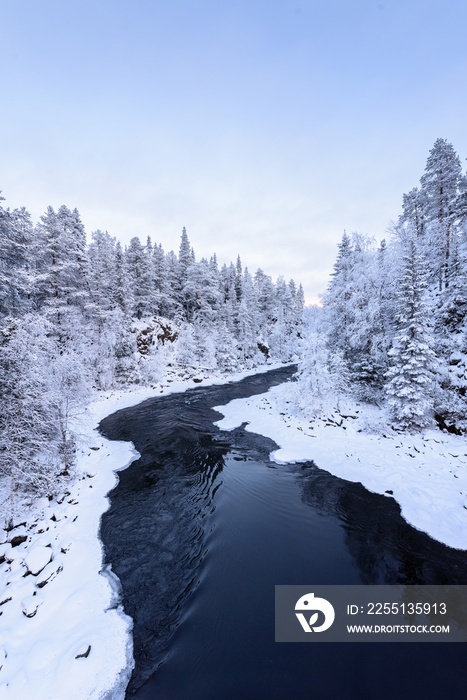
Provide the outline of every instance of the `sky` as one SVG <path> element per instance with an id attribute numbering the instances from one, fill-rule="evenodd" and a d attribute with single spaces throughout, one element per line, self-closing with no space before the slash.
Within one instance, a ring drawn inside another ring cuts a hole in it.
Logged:
<path id="1" fill-rule="evenodd" d="M 439 136 L 451 142 L 466 167 L 467 150 L 467 41 L 467 3 L 463 0 L 175 0 L 24 0 L 20 3 L 0 0 L 0 64 L 3 70 L 0 91 L 0 189 L 9 207 L 26 206 L 36 222 L 48 206 L 78 208 L 88 233 L 101 228 L 126 243 L 136 235 L 177 251 L 184 225 L 198 258 L 216 253 L 220 263 L 234 261 L 238 254 L 252 273 L 259 267 L 274 278 L 279 274 L 303 283 L 307 301 L 314 304 L 326 287 L 343 231 L 358 231 L 381 239 L 401 211 L 402 194 L 417 186 L 433 144 Z"/>

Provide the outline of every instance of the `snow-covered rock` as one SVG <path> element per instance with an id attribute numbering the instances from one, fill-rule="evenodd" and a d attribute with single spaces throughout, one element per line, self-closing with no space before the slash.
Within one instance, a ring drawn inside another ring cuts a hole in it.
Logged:
<path id="1" fill-rule="evenodd" d="M 4 557 L 7 561 L 9 560 L 7 555 L 12 548 L 11 544 L 9 543 L 4 543 L 0 545 L 0 558 Z"/>
<path id="2" fill-rule="evenodd" d="M 54 560 L 49 562 L 37 576 L 36 584 L 38 588 L 41 588 L 52 581 L 63 569 L 63 564 L 55 558 Z"/>
<path id="3" fill-rule="evenodd" d="M 34 616 L 37 612 L 38 608 L 43 604 L 44 600 L 40 595 L 35 594 L 24 597 L 22 600 L 21 603 L 21 608 L 24 615 L 29 618 Z"/>
<path id="4" fill-rule="evenodd" d="M 37 545 L 26 555 L 24 562 L 29 572 L 34 575 L 38 574 L 45 568 L 52 558 L 52 551 L 51 547 Z"/>
<path id="5" fill-rule="evenodd" d="M 20 525 L 20 526 L 14 528 L 8 532 L 7 536 L 7 540 L 8 542 L 12 542 L 17 539 L 25 537 L 27 538 L 27 531 L 25 526 L 24 525 Z"/>
<path id="6" fill-rule="evenodd" d="M 18 562 L 16 568 L 13 564 L 11 569 L 7 572 L 6 577 L 7 586 L 11 587 L 11 585 L 21 579 L 27 574 L 27 570 L 22 564 Z"/>
<path id="7" fill-rule="evenodd" d="M 44 520 L 39 520 L 35 525 L 35 529 L 37 533 L 42 533 L 46 532 L 49 528 L 49 524 L 48 522 Z"/>

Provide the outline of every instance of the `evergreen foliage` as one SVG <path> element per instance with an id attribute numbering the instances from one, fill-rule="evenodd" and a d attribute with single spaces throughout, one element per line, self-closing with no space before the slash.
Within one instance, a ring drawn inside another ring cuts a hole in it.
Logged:
<path id="1" fill-rule="evenodd" d="M 391 242 L 382 241 L 378 249 L 369 236 L 344 234 L 338 248 L 337 258 L 328 288 L 323 297 L 324 317 L 320 331 L 325 339 L 330 379 L 344 378 L 342 389 L 358 399 L 387 404 L 392 420 L 402 428 L 419 429 L 436 419 L 447 425 L 455 424 L 457 429 L 467 429 L 467 181 L 462 173 L 460 160 L 453 147 L 444 139 L 437 139 L 429 154 L 420 186 L 403 195 L 402 213 L 392 230 Z M 316 357 L 316 340 L 309 351 Z"/>
<path id="2" fill-rule="evenodd" d="M 389 353 L 391 366 L 386 374 L 387 380 L 385 389 L 389 398 L 388 404 L 393 417 L 402 428 L 421 428 L 425 426 L 433 409 L 436 365 L 436 358 L 431 346 L 432 342 L 429 329 L 427 306 L 424 302 L 424 293 L 427 285 L 425 272 L 426 266 L 425 259 L 418 249 L 415 237 L 413 234 L 407 241 L 405 254 L 402 259 L 402 268 L 399 284 L 398 300 L 400 309 L 397 318 L 397 330 Z"/>
<path id="3" fill-rule="evenodd" d="M 281 278 L 276 284 L 260 270 L 253 280 L 238 258 L 235 265 L 218 267 L 216 256 L 198 261 L 183 227 L 178 255 L 147 238 L 144 244 L 135 236 L 125 248 L 107 232 L 93 231 L 89 245 L 78 211 L 62 206 L 56 210 L 49 206 L 36 227 L 25 209 L 11 211 L 0 206 L 0 389 L 2 404 L 0 423 L 0 474 L 11 479 L 12 493 L 18 488 L 44 493 L 54 491 L 59 473 L 63 478 L 72 471 L 74 450 L 72 423 L 93 388 L 104 390 L 133 383 L 151 384 L 160 379 L 168 365 L 177 365 L 190 371 L 231 372 L 265 362 L 271 346 L 271 359 L 287 361 L 296 355 L 300 335 L 303 300 L 292 281 L 288 288 Z"/>

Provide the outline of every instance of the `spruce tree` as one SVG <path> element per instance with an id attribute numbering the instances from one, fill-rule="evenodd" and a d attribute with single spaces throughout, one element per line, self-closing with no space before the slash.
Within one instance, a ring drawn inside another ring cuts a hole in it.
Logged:
<path id="1" fill-rule="evenodd" d="M 452 145 L 442 138 L 438 138 L 430 152 L 424 174 L 421 179 L 422 190 L 426 203 L 425 208 L 430 230 L 431 244 L 430 249 L 433 272 L 438 281 L 440 290 L 449 285 L 450 261 L 453 237 L 456 235 L 457 207 L 462 175 L 460 160 Z"/>
<path id="2" fill-rule="evenodd" d="M 386 390 L 390 412 L 393 418 L 403 429 L 420 429 L 427 425 L 431 418 L 430 413 L 433 409 L 436 384 L 437 359 L 432 349 L 432 339 L 430 335 L 427 308 L 424 301 L 424 294 L 426 287 L 426 262 L 417 245 L 414 233 L 407 240 L 399 282 L 398 300 L 399 310 L 397 318 L 397 330 L 390 352 L 390 368 L 386 374 Z"/>
<path id="3" fill-rule="evenodd" d="M 9 315 L 20 316 L 32 309 L 33 274 L 33 257 L 32 253 L 33 229 L 29 213 L 23 208 L 12 211 L 3 209 L 0 205 L 0 315 Z M 0 196 L 0 202 L 4 198 Z"/>

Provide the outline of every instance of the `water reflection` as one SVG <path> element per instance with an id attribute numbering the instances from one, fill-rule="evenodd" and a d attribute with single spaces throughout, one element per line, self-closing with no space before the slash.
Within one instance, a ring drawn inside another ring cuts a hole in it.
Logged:
<path id="1" fill-rule="evenodd" d="M 427 535 L 412 528 L 400 515 L 400 508 L 393 498 L 370 493 L 360 484 L 340 480 L 310 464 L 300 466 L 299 477 L 303 501 L 320 513 L 332 513 L 338 516 L 346 533 L 346 547 L 353 557 L 363 584 L 465 584 L 467 580 L 467 558 L 464 552 L 454 550 L 432 539 Z"/>

